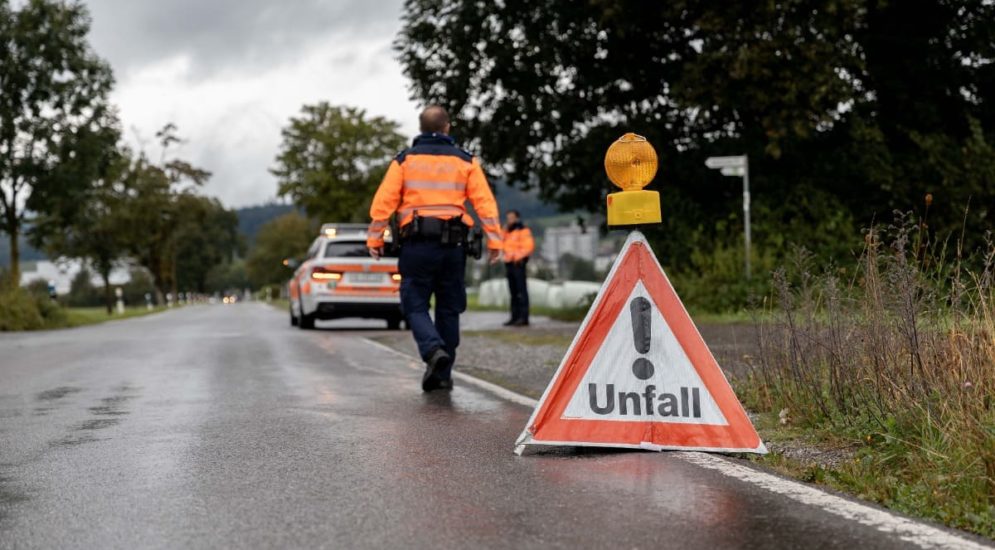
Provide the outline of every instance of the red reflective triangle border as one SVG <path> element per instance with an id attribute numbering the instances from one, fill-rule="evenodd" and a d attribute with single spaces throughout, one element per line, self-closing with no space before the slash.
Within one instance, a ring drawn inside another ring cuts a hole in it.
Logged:
<path id="1" fill-rule="evenodd" d="M 709 450 L 727 452 L 767 452 L 761 440 L 724 375 L 642 235 L 634 232 L 623 249 L 622 254 L 581 327 L 567 355 L 536 408 L 519 444 L 634 447 L 660 449 Z M 728 423 L 724 425 L 633 421 L 576 419 L 563 418 L 563 414 L 638 281 L 642 281 L 651 299 L 659 310 Z"/>

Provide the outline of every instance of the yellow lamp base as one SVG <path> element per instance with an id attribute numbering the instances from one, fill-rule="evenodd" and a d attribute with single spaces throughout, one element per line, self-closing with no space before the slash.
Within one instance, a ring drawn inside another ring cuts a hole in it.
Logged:
<path id="1" fill-rule="evenodd" d="M 623 191 L 607 195 L 607 222 L 609 226 L 643 225 L 661 223 L 662 219 L 659 195 L 656 191 L 638 190 L 640 191 Z"/>

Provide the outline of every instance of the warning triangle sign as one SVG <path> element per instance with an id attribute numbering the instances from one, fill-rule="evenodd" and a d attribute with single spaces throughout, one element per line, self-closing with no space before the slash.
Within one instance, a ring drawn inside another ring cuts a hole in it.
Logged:
<path id="1" fill-rule="evenodd" d="M 766 449 L 644 237 L 638 230 L 629 236 L 564 358 L 517 442 L 517 453 L 526 445 L 556 445 L 624 447 L 658 450 L 668 449 L 766 453 Z"/>

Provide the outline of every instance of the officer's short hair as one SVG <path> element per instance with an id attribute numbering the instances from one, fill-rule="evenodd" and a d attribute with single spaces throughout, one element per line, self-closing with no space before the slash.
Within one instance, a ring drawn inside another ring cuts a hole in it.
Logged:
<path id="1" fill-rule="evenodd" d="M 426 107 L 421 113 L 419 117 L 420 129 L 421 133 L 441 133 L 445 132 L 447 126 L 450 122 L 449 115 L 445 108 L 437 104 L 433 104 Z"/>

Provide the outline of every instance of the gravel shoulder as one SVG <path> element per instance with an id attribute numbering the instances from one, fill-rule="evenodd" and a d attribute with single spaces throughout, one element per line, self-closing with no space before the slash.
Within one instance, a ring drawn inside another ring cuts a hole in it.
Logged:
<path id="1" fill-rule="evenodd" d="M 580 324 L 572 323 L 556 323 L 540 318 L 532 326 L 525 328 L 491 328 L 483 330 L 464 330 L 457 357 L 457 368 L 462 371 L 534 398 L 540 397 L 560 363 Z M 699 329 L 716 358 L 729 375 L 736 375 L 745 369 L 748 358 L 754 354 L 757 346 L 754 326 L 746 324 L 723 324 L 719 325 L 701 325 Z M 406 354 L 417 356 L 417 350 L 410 334 L 402 333 L 378 335 L 374 339 Z"/>
<path id="2" fill-rule="evenodd" d="M 560 323 L 538 317 L 529 328 L 507 328 L 479 313 L 466 314 L 468 330 L 464 330 L 457 357 L 457 369 L 461 371 L 538 400 L 549 383 L 579 328 L 579 323 Z M 780 424 L 777 418 L 751 414 L 755 425 L 772 454 L 775 469 L 798 478 L 811 478 L 811 470 L 833 468 L 853 457 L 853 447 L 843 442 L 823 441 L 801 429 Z M 698 329 L 732 384 L 749 369 L 749 362 L 758 353 L 757 328 L 750 323 L 699 323 Z M 403 353 L 417 357 L 417 349 L 409 332 L 378 333 L 371 338 Z"/>

